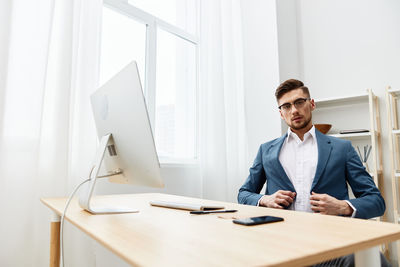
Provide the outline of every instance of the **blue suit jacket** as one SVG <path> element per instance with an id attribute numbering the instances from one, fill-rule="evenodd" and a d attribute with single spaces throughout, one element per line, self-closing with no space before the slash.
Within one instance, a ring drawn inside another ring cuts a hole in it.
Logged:
<path id="1" fill-rule="evenodd" d="M 318 193 L 325 193 L 340 200 L 348 200 L 357 210 L 355 218 L 369 218 L 381 216 L 385 210 L 385 203 L 371 176 L 367 173 L 350 141 L 340 139 L 324 135 L 316 129 L 316 135 L 318 147 L 318 160 L 316 172 L 310 191 Z M 250 174 L 242 187 L 240 188 L 238 196 L 238 202 L 242 204 L 257 205 L 258 201 L 263 195 L 259 194 L 265 182 L 267 182 L 265 195 L 272 194 L 279 190 L 287 190 L 295 192 L 295 188 L 285 172 L 279 160 L 279 153 L 287 135 L 261 145 L 253 165 L 250 169 Z M 356 198 L 349 200 L 347 182 L 348 182 Z"/>

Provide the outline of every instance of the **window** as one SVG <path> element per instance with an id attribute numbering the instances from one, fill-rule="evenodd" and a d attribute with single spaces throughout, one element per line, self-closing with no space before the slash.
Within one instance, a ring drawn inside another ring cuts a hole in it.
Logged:
<path id="1" fill-rule="evenodd" d="M 160 157 L 167 157 L 190 158 L 195 154 L 194 150 L 195 146 L 194 139 L 196 126 L 195 121 L 196 114 L 195 109 L 196 105 L 195 101 L 196 81 L 196 48 L 194 44 L 178 37 L 163 30 L 159 29 L 157 33 L 157 47 L 156 110 L 156 141 L 158 152 Z"/>
<path id="2" fill-rule="evenodd" d="M 133 60 L 137 62 L 141 79 L 145 79 L 145 63 L 146 25 L 138 22 L 108 8 L 103 8 L 102 32 L 101 37 L 101 52 L 100 75 L 100 85 L 104 84 L 124 67 Z"/>
<path id="3" fill-rule="evenodd" d="M 128 0 L 128 2 L 134 6 L 143 10 L 155 16 L 156 17 L 182 29 L 191 34 L 196 34 L 196 0 L 135 0 Z"/>
<path id="4" fill-rule="evenodd" d="M 197 8 L 195 0 L 171 0 L 165 1 L 145 0 L 105 0 L 103 12 L 100 66 L 100 84 L 104 83 L 130 62 L 134 60 L 137 62 L 145 96 L 150 119 L 154 133 L 157 150 L 161 163 L 174 162 L 190 162 L 197 158 L 197 100 L 198 76 L 198 43 L 196 35 Z"/>

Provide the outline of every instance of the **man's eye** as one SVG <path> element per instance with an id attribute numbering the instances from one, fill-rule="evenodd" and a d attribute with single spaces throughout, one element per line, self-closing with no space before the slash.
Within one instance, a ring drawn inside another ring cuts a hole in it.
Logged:
<path id="1" fill-rule="evenodd" d="M 285 104 L 287 105 L 282 105 L 282 108 L 285 109 L 290 109 L 291 105 L 292 104 Z"/>

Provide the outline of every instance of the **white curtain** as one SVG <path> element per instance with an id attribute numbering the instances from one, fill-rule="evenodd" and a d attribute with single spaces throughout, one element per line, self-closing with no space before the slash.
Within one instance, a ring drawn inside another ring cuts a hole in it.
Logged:
<path id="1" fill-rule="evenodd" d="M 203 0 L 201 4 L 201 18 L 200 37 L 201 41 L 200 60 L 200 144 L 201 169 L 203 182 L 203 198 L 214 199 L 236 202 L 238 190 L 246 177 L 249 163 L 247 145 L 245 114 L 245 99 L 243 79 L 243 45 L 240 0 Z"/>
<path id="2" fill-rule="evenodd" d="M 68 195 L 75 185 L 87 175 L 92 157 L 95 151 L 97 140 L 91 114 L 89 96 L 97 87 L 99 34 L 102 4 L 102 0 L 42 0 L 38 1 L 20 0 L 0 1 L 0 184 L 0 200 L 2 204 L 0 227 L 2 242 L 0 253 L 0 266 L 47 266 L 49 262 L 49 228 L 50 212 L 40 201 L 40 197 L 55 197 Z M 67 225 L 66 253 L 75 255 L 66 262 L 71 266 L 87 266 L 94 261 L 94 257 L 79 257 L 79 253 L 92 254 L 91 246 L 85 246 L 83 242 L 89 242 Z"/>
<path id="3" fill-rule="evenodd" d="M 66 196 L 87 175 L 97 144 L 97 140 L 90 109 L 89 96 L 96 88 L 98 79 L 99 38 L 102 4 L 102 0 L 2 0 L 0 4 L 0 200 L 2 204 L 2 213 L 0 223 L 0 234 L 3 243 L 0 252 L 0 266 L 47 266 L 49 258 L 49 221 L 51 212 L 38 200 L 42 197 Z M 201 0 L 201 40 L 200 70 L 201 74 L 200 113 L 200 147 L 203 184 L 203 194 L 205 198 L 226 200 L 236 202 L 237 191 L 247 174 L 248 163 L 245 124 L 240 4 L 239 0 L 225 1 Z M 67 266 L 92 266 L 96 264 L 95 250 L 89 238 L 67 224 L 65 229 L 66 259 Z"/>

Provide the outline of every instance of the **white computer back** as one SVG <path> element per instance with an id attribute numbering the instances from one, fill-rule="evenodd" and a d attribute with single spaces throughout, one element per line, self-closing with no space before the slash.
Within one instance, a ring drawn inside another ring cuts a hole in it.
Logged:
<path id="1" fill-rule="evenodd" d="M 164 187 L 160 173 L 160 167 L 150 123 L 136 62 L 133 61 L 95 92 L 91 97 L 92 108 L 99 138 L 111 133 L 115 146 L 116 155 L 113 156 L 113 149 L 110 145 L 105 154 L 103 162 L 107 171 L 111 172 L 117 169 L 122 169 L 122 175 L 110 176 L 109 181 L 119 183 L 125 183 L 155 187 Z"/>

